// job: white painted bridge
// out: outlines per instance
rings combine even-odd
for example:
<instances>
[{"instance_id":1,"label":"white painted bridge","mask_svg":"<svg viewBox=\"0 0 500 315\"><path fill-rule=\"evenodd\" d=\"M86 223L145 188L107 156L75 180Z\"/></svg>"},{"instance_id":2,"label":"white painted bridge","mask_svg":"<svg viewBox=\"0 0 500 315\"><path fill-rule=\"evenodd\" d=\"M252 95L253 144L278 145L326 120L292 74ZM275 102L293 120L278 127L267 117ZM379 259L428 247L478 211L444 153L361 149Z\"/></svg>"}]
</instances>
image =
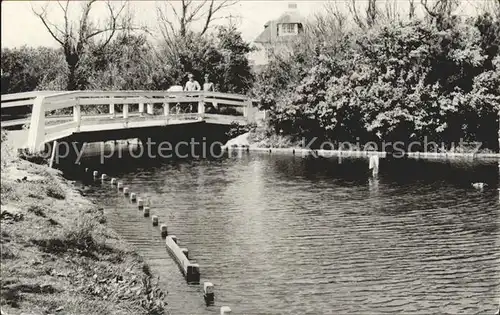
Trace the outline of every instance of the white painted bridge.
<instances>
[{"instance_id":1,"label":"white painted bridge","mask_svg":"<svg viewBox=\"0 0 500 315\"><path fill-rule=\"evenodd\" d=\"M180 92L158 91L39 91L1 95L2 117L9 110L31 107L31 114L26 118L7 120L2 120L2 128L18 126L25 126L26 140L16 146L20 148L25 148L32 152L42 151L45 143L59 140L77 133L131 129L195 123L202 121L214 124L225 124L238 123L242 125L255 121L257 110L255 101L249 97L244 95L213 92Z\"/></svg>"}]
</instances>

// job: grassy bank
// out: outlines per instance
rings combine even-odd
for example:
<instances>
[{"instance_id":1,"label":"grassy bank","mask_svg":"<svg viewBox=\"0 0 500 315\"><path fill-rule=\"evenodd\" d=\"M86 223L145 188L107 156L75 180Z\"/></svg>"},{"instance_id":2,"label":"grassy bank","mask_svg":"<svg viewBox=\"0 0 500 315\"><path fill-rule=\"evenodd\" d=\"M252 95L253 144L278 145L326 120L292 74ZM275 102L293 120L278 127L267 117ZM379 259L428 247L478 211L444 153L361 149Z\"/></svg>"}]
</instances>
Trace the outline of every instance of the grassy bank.
<instances>
[{"instance_id":1,"label":"grassy bank","mask_svg":"<svg viewBox=\"0 0 500 315\"><path fill-rule=\"evenodd\" d=\"M91 201L82 197L72 184L63 179L57 171L19 159L9 151L6 141L2 141L1 202L1 314L165 314L164 294L158 287L147 266L141 258L136 254L111 230L106 226L103 211Z\"/></svg>"}]
</instances>

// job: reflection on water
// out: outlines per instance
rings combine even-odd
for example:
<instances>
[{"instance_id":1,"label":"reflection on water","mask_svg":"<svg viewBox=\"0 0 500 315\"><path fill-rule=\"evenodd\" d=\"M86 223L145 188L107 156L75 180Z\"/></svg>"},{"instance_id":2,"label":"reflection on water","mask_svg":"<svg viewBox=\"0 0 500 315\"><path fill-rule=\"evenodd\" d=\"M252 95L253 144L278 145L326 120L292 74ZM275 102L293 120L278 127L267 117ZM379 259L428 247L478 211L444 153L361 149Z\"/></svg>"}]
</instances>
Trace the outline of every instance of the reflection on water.
<instances>
[{"instance_id":1,"label":"reflection on water","mask_svg":"<svg viewBox=\"0 0 500 315\"><path fill-rule=\"evenodd\" d=\"M185 284L178 269L166 253L157 229L144 219L133 205L110 189L108 185L96 188L94 194L105 206L110 224L147 258L168 292L168 300L172 314L217 314L220 305L229 305L236 314L494 314L500 290L500 230L498 198L498 168L496 163L438 162L408 160L380 161L380 174L372 179L365 159L344 159L340 165L336 159L266 155L253 153L216 161L187 161L164 164L148 161L109 163L105 166L107 174L122 178L133 191L150 198L153 204L152 211L168 222L169 228L201 266L202 280L215 283L216 307L204 307L200 287ZM487 182L490 186L482 192L475 191L469 184L477 181Z\"/></svg>"}]
</instances>

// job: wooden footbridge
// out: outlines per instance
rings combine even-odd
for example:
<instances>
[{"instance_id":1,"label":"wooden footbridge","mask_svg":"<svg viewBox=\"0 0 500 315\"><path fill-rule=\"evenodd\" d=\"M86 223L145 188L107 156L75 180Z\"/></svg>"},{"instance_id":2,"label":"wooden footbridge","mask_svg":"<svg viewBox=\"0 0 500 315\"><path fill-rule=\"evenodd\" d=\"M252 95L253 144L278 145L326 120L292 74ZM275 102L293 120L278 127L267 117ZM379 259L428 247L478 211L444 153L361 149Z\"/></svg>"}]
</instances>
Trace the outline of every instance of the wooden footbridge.
<instances>
[{"instance_id":1,"label":"wooden footbridge","mask_svg":"<svg viewBox=\"0 0 500 315\"><path fill-rule=\"evenodd\" d=\"M69 136L83 133L112 131L189 124L202 122L227 125L234 123L244 125L254 121L257 110L255 101L244 95L210 92L131 91L36 91L30 92L1 95L2 128L24 127L27 139L17 146L33 152L38 152L43 150L46 143L65 138ZM27 112L27 117L16 119L5 120L8 112L18 112L23 110Z\"/></svg>"}]
</instances>

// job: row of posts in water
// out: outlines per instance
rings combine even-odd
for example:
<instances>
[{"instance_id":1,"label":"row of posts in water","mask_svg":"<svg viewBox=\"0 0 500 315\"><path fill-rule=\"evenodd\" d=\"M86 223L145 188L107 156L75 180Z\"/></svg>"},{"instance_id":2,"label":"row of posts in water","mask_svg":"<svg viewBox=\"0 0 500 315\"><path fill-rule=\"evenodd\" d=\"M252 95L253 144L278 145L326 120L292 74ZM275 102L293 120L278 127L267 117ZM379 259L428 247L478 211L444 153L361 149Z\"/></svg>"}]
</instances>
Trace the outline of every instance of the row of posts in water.
<instances>
[{"instance_id":1,"label":"row of posts in water","mask_svg":"<svg viewBox=\"0 0 500 315\"><path fill-rule=\"evenodd\" d=\"M166 240L166 246L167 248L181 268L188 284L199 284L200 279L199 266L198 264L193 264L189 262L189 252L187 248L180 248L178 245L178 241L176 235L169 235L167 224L160 224L160 233L162 238ZM130 192L130 188L125 186L123 182L119 181L115 178L110 178L110 187L116 187L118 192L122 192L124 196L128 197L132 203L136 203L139 210L142 210L144 217L150 217L151 211L149 200L145 201L145 199L138 197L136 193ZM213 283L206 281L203 284L203 294L205 302L207 306L214 305L215 300L214 287ZM220 315L232 314L230 306L223 306L220 309ZM159 218L156 214L151 216L152 226L159 226ZM101 174L100 178L102 183L108 180L108 176L105 174ZM93 171L93 176L94 180L99 178L99 171ZM84 172L90 172L87 167Z\"/></svg>"}]
</instances>

